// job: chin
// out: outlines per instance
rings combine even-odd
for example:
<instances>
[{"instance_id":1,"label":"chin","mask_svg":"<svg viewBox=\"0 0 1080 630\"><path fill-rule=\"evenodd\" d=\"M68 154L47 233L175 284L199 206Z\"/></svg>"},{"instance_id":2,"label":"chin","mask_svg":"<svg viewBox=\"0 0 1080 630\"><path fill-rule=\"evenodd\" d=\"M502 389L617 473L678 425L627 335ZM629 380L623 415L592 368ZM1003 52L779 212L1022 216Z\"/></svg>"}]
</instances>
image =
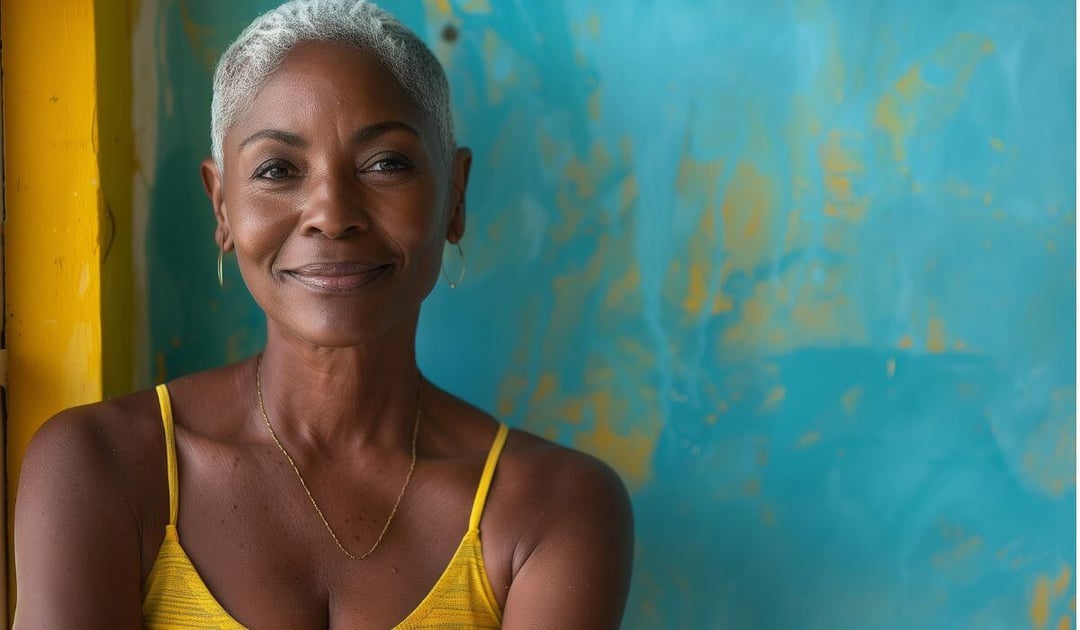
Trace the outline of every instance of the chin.
<instances>
[{"instance_id":1,"label":"chin","mask_svg":"<svg viewBox=\"0 0 1080 630\"><path fill-rule=\"evenodd\" d=\"M309 345L320 348L348 348L366 345L387 336L386 330L374 328L369 325L357 325L354 321L348 324L322 323L316 323L309 320L301 325L295 325L287 327L294 337Z\"/></svg>"},{"instance_id":2,"label":"chin","mask_svg":"<svg viewBox=\"0 0 1080 630\"><path fill-rule=\"evenodd\" d=\"M353 308L342 311L337 309L327 310L317 309L313 311L299 309L280 319L268 317L268 335L289 336L308 345L320 348L346 348L362 346L378 341L389 341L396 338L412 341L416 330L404 336L397 334L407 332L410 321L414 330L417 318L401 313L389 313L384 310L373 312L369 309Z\"/></svg>"}]
</instances>

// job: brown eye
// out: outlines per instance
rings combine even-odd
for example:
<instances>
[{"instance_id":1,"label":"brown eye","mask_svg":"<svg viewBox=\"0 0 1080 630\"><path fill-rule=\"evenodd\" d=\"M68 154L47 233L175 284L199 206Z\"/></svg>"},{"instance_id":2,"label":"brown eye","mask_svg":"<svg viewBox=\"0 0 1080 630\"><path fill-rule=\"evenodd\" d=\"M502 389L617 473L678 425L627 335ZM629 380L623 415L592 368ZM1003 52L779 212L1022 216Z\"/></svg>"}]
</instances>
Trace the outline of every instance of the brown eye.
<instances>
[{"instance_id":1,"label":"brown eye","mask_svg":"<svg viewBox=\"0 0 1080 630\"><path fill-rule=\"evenodd\" d=\"M288 178L291 174L292 167L288 162L278 159L266 161L258 167L252 177L260 179L278 180Z\"/></svg>"},{"instance_id":2,"label":"brown eye","mask_svg":"<svg viewBox=\"0 0 1080 630\"><path fill-rule=\"evenodd\" d=\"M388 174L404 172L412 169L414 165L405 158L397 155L386 155L380 157L369 164L363 171L367 172L384 173Z\"/></svg>"}]
</instances>

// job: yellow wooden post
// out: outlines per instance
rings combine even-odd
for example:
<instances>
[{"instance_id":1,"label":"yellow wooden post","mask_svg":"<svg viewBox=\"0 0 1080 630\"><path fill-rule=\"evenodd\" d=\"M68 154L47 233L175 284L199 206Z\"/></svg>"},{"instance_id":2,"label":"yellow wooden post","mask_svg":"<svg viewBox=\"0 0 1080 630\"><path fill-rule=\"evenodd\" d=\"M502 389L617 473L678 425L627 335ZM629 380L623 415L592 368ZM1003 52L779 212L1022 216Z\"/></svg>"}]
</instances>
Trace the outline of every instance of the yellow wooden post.
<instances>
[{"instance_id":1,"label":"yellow wooden post","mask_svg":"<svg viewBox=\"0 0 1080 630\"><path fill-rule=\"evenodd\" d=\"M106 390L106 372L113 382L109 389L124 391L131 378L131 252L130 209L131 173L129 4L105 0L0 0L3 82L5 211L6 341L8 352L8 412L6 460L9 620L15 604L11 520L21 464L30 437L45 420L63 408L101 399ZM108 339L108 353L103 353L103 339ZM102 263L106 244L110 257ZM111 324L102 325L105 311Z\"/></svg>"}]
</instances>

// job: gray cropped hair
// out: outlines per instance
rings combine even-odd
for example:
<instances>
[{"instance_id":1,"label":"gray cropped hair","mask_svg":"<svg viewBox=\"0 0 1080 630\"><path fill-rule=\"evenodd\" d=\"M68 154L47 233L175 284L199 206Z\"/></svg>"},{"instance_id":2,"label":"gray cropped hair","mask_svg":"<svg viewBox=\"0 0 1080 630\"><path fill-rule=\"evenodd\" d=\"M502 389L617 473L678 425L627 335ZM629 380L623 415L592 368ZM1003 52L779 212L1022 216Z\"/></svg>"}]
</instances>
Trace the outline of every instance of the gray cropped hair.
<instances>
[{"instance_id":1,"label":"gray cropped hair","mask_svg":"<svg viewBox=\"0 0 1080 630\"><path fill-rule=\"evenodd\" d=\"M365 0L292 0L256 18L222 54L214 74L211 113L212 155L219 169L223 169L223 143L225 134L247 110L267 77L281 64L288 52L301 42L314 41L341 43L371 52L399 82L415 105L433 124L440 141L440 159L449 164L456 146L454 136L448 84L442 65L420 38L388 12Z\"/></svg>"}]
</instances>

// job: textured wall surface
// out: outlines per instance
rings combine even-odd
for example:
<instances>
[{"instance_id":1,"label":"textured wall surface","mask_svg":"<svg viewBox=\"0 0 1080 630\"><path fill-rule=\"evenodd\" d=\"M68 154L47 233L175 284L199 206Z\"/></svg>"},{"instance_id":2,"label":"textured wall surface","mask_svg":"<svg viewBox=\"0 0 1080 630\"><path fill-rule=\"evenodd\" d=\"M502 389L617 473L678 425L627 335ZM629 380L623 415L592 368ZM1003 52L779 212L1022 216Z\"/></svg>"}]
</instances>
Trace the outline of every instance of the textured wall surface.
<instances>
[{"instance_id":1,"label":"textured wall surface","mask_svg":"<svg viewBox=\"0 0 1080 630\"><path fill-rule=\"evenodd\" d=\"M641 1L397 0L384 3L427 39L447 68L454 92L459 141L475 150L467 237L468 275L459 290L438 287L426 305L419 341L423 366L432 379L512 423L600 456L621 472L633 494L639 544L627 628L1059 628L1072 624L1075 550L1075 8L1065 0L848 1L822 0ZM230 265L224 292L216 288L211 215L198 181L197 162L208 153L209 84L214 59L249 20L273 1L146 0L140 15L136 69L145 304L145 383L247 356L262 344L263 321Z\"/></svg>"}]
</instances>

